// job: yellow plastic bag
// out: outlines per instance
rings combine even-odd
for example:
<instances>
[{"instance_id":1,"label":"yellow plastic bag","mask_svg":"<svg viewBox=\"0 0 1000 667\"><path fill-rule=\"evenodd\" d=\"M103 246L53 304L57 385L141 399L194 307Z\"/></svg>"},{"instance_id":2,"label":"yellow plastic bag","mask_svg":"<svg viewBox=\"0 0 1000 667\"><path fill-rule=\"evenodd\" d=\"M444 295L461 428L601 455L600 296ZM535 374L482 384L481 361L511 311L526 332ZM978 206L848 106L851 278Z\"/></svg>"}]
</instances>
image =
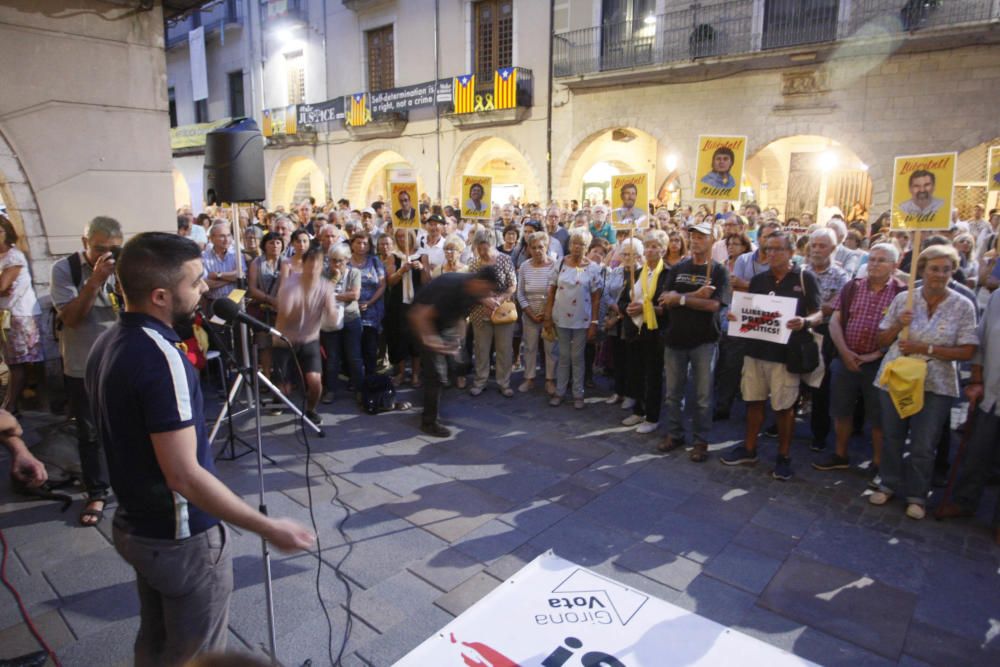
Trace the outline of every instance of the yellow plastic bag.
<instances>
[{"instance_id":1,"label":"yellow plastic bag","mask_svg":"<svg viewBox=\"0 0 1000 667\"><path fill-rule=\"evenodd\" d=\"M924 403L924 383L927 373L927 364L926 360L903 356L896 359L886 364L880 378L880 384L887 390L900 417L905 419L921 411Z\"/></svg>"}]
</instances>

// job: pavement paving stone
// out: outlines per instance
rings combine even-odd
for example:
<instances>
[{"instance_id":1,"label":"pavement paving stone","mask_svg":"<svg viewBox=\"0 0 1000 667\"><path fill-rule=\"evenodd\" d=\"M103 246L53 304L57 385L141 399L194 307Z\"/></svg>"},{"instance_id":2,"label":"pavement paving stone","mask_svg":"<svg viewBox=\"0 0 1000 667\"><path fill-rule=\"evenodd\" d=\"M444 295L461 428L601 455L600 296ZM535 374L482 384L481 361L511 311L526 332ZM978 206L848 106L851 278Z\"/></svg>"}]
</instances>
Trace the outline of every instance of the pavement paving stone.
<instances>
[{"instance_id":1,"label":"pavement paving stone","mask_svg":"<svg viewBox=\"0 0 1000 667\"><path fill-rule=\"evenodd\" d=\"M113 547L109 547L69 560L65 560L54 566L46 569L43 574L62 599L84 593L93 592L122 583L135 583L134 570L122 560ZM80 574L86 572L86 577Z\"/></svg>"},{"instance_id":2,"label":"pavement paving stone","mask_svg":"<svg viewBox=\"0 0 1000 667\"><path fill-rule=\"evenodd\" d=\"M985 646L984 642L948 632L937 626L914 620L910 625L903 648L907 655L931 665L961 665L971 667L994 667L1000 663L1000 649L994 645L996 640Z\"/></svg>"},{"instance_id":3,"label":"pavement paving stone","mask_svg":"<svg viewBox=\"0 0 1000 667\"><path fill-rule=\"evenodd\" d=\"M683 590L697 577L701 574L702 565L648 543L643 542L635 545L613 560L614 564L633 571L677 590Z\"/></svg>"},{"instance_id":4,"label":"pavement paving stone","mask_svg":"<svg viewBox=\"0 0 1000 667\"><path fill-rule=\"evenodd\" d=\"M624 551L638 540L635 536L608 526L602 526L577 515L571 515L531 539L529 543L541 549L552 549L555 554L583 566L593 566L613 558Z\"/></svg>"},{"instance_id":5,"label":"pavement paving stone","mask_svg":"<svg viewBox=\"0 0 1000 667\"><path fill-rule=\"evenodd\" d=\"M139 597L134 581L128 581L101 588L63 597L60 606L66 622L77 638L97 632L108 624L126 620L139 614Z\"/></svg>"},{"instance_id":6,"label":"pavement paving stone","mask_svg":"<svg viewBox=\"0 0 1000 667\"><path fill-rule=\"evenodd\" d=\"M531 499L498 516L498 520L516 528L525 533L534 536L571 514L573 510L563 505L539 499Z\"/></svg>"},{"instance_id":7,"label":"pavement paving stone","mask_svg":"<svg viewBox=\"0 0 1000 667\"><path fill-rule=\"evenodd\" d=\"M38 615L59 607L60 599L45 577L43 573L29 574L18 558L12 554L8 559L5 571L7 578L19 593L23 603L29 614ZM12 601L0 604L0 629L7 628L22 622L22 618L16 604ZM0 599L6 599L7 591L0 591Z\"/></svg>"},{"instance_id":8,"label":"pavement paving stone","mask_svg":"<svg viewBox=\"0 0 1000 667\"><path fill-rule=\"evenodd\" d=\"M479 572L457 586L445 594L436 598L434 604L455 617L459 615L501 584L501 581L485 572Z\"/></svg>"},{"instance_id":9,"label":"pavement paving stone","mask_svg":"<svg viewBox=\"0 0 1000 667\"><path fill-rule=\"evenodd\" d=\"M407 566L408 571L442 591L447 592L470 577L484 569L484 564L453 547L449 546Z\"/></svg>"},{"instance_id":10,"label":"pavement paving stone","mask_svg":"<svg viewBox=\"0 0 1000 667\"><path fill-rule=\"evenodd\" d=\"M664 511L648 531L645 541L699 563L704 563L710 558L718 553L733 539L734 533L730 530L705 521L700 520L672 511Z\"/></svg>"},{"instance_id":11,"label":"pavement paving stone","mask_svg":"<svg viewBox=\"0 0 1000 667\"><path fill-rule=\"evenodd\" d=\"M733 538L733 543L750 548L758 552L778 559L783 560L795 549L800 541L786 534L773 531L751 523L743 527Z\"/></svg>"},{"instance_id":12,"label":"pavement paving stone","mask_svg":"<svg viewBox=\"0 0 1000 667\"><path fill-rule=\"evenodd\" d=\"M352 580L367 588L394 574L413 562L420 560L429 554L439 551L447 546L447 542L420 528L410 526L387 533L360 540L350 546L350 553L340 566L342 571ZM349 548L343 545L322 551L322 560L331 566L341 561Z\"/></svg>"},{"instance_id":13,"label":"pavement paving stone","mask_svg":"<svg viewBox=\"0 0 1000 667\"><path fill-rule=\"evenodd\" d=\"M57 566L66 561L107 549L111 543L97 530L78 530L67 533L58 530L52 525L49 530L31 535L29 531L21 531L16 537L12 536L11 543L15 545L14 550L29 572L36 573Z\"/></svg>"},{"instance_id":14,"label":"pavement paving stone","mask_svg":"<svg viewBox=\"0 0 1000 667\"><path fill-rule=\"evenodd\" d=\"M706 523L735 532L747 524L766 500L762 493L755 491L741 493L730 491L720 493L697 493L690 496L675 508L677 512Z\"/></svg>"},{"instance_id":15,"label":"pavement paving stone","mask_svg":"<svg viewBox=\"0 0 1000 667\"><path fill-rule=\"evenodd\" d=\"M417 615L393 627L361 644L355 651L359 657L368 663L379 667L392 665L425 640L436 633L453 619L452 615L436 606L430 606Z\"/></svg>"},{"instance_id":16,"label":"pavement paving stone","mask_svg":"<svg viewBox=\"0 0 1000 667\"><path fill-rule=\"evenodd\" d=\"M139 620L136 616L129 619L106 625L97 632L78 638L75 642L66 645L61 649L57 649L57 654L63 667L94 667L98 665L112 667L125 667L133 664L134 652L134 639L139 629Z\"/></svg>"},{"instance_id":17,"label":"pavement paving stone","mask_svg":"<svg viewBox=\"0 0 1000 667\"><path fill-rule=\"evenodd\" d=\"M680 607L726 626L733 626L755 605L756 596L701 573L689 583L672 602Z\"/></svg>"},{"instance_id":18,"label":"pavement paving stone","mask_svg":"<svg viewBox=\"0 0 1000 667\"><path fill-rule=\"evenodd\" d=\"M358 591L352 596L351 613L376 630L388 629L412 616L420 614L425 607L439 598L441 594L438 589L407 570L404 570L363 591Z\"/></svg>"},{"instance_id":19,"label":"pavement paving stone","mask_svg":"<svg viewBox=\"0 0 1000 667\"><path fill-rule=\"evenodd\" d=\"M617 493L599 495L573 515L584 517L596 522L621 530L629 531L640 537L648 535L663 513L663 497L647 492L640 488L624 485Z\"/></svg>"},{"instance_id":20,"label":"pavement paving stone","mask_svg":"<svg viewBox=\"0 0 1000 667\"><path fill-rule=\"evenodd\" d=\"M58 610L50 610L32 615L33 623L36 629L46 641L52 650L58 655L68 646L72 646L76 639L72 631L60 614ZM27 623L19 622L14 624L4 625L0 632L0 665L7 659L33 653L44 650L39 644L29 629Z\"/></svg>"},{"instance_id":21,"label":"pavement paving stone","mask_svg":"<svg viewBox=\"0 0 1000 667\"><path fill-rule=\"evenodd\" d=\"M816 518L816 514L793 506L789 506L781 501L773 501L765 504L753 515L752 522L757 525L798 539L802 537Z\"/></svg>"},{"instance_id":22,"label":"pavement paving stone","mask_svg":"<svg viewBox=\"0 0 1000 667\"><path fill-rule=\"evenodd\" d=\"M704 568L703 573L757 595L761 593L781 566L783 561L739 545L731 544L720 553L710 559Z\"/></svg>"},{"instance_id":23,"label":"pavement paving stone","mask_svg":"<svg viewBox=\"0 0 1000 667\"><path fill-rule=\"evenodd\" d=\"M859 573L793 554L779 570L760 598L761 605L784 616L812 626L894 660L901 655L908 625L917 601L917 596L908 591L897 589Z\"/></svg>"},{"instance_id":24,"label":"pavement paving stone","mask_svg":"<svg viewBox=\"0 0 1000 667\"><path fill-rule=\"evenodd\" d=\"M571 474L587 467L600 457L577 453L561 447L551 446L540 446L540 443L531 442L522 444L515 447L507 453L511 456L517 457L531 464L551 469L555 471Z\"/></svg>"},{"instance_id":25,"label":"pavement paving stone","mask_svg":"<svg viewBox=\"0 0 1000 667\"><path fill-rule=\"evenodd\" d=\"M542 553L546 551L546 549L527 543L507 554L493 561L484 571L496 578L502 580L507 580Z\"/></svg>"},{"instance_id":26,"label":"pavement paving stone","mask_svg":"<svg viewBox=\"0 0 1000 667\"><path fill-rule=\"evenodd\" d=\"M1000 651L1000 575L995 565L971 561L955 554L934 551L920 554L927 574L916 605L914 619L927 625L937 627L950 633L968 638Z\"/></svg>"},{"instance_id":27,"label":"pavement paving stone","mask_svg":"<svg viewBox=\"0 0 1000 667\"><path fill-rule=\"evenodd\" d=\"M547 500L573 510L581 508L598 495L598 491L582 486L567 478L539 492L536 497L540 499Z\"/></svg>"},{"instance_id":28,"label":"pavement paving stone","mask_svg":"<svg viewBox=\"0 0 1000 667\"><path fill-rule=\"evenodd\" d=\"M487 522L467 533L457 540L452 541L452 547L485 564L489 564L524 544L534 536L529 534L498 520L494 519Z\"/></svg>"},{"instance_id":29,"label":"pavement paving stone","mask_svg":"<svg viewBox=\"0 0 1000 667\"><path fill-rule=\"evenodd\" d=\"M501 474L468 481L470 485L494 496L508 500L514 503L523 502L543 492L567 477L566 473L562 473L548 468L527 464L515 458L505 462Z\"/></svg>"}]
</instances>

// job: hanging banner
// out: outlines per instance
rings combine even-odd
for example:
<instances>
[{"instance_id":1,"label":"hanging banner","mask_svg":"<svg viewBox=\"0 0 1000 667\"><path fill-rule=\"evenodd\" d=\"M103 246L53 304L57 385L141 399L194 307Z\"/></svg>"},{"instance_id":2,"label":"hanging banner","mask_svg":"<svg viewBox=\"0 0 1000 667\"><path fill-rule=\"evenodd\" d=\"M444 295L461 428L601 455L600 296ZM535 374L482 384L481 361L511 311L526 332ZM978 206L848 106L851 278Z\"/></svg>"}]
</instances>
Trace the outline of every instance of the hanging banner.
<instances>
[{"instance_id":1,"label":"hanging banner","mask_svg":"<svg viewBox=\"0 0 1000 667\"><path fill-rule=\"evenodd\" d=\"M987 172L988 182L988 191L1000 191L1000 146L994 146L989 149L988 156Z\"/></svg>"},{"instance_id":2,"label":"hanging banner","mask_svg":"<svg viewBox=\"0 0 1000 667\"><path fill-rule=\"evenodd\" d=\"M732 337L755 339L782 344L786 344L792 332L786 325L788 321L796 316L797 299L793 298L743 292L733 292L730 311L737 319L728 321L728 335Z\"/></svg>"},{"instance_id":3,"label":"hanging banner","mask_svg":"<svg viewBox=\"0 0 1000 667\"><path fill-rule=\"evenodd\" d=\"M203 25L188 32L189 52L192 86L192 97L194 101L206 100L208 96L207 70L205 46L205 31Z\"/></svg>"},{"instance_id":4,"label":"hanging banner","mask_svg":"<svg viewBox=\"0 0 1000 667\"><path fill-rule=\"evenodd\" d=\"M891 229L909 231L948 230L951 225L951 215L957 158L957 152L895 157L893 174Z\"/></svg>"},{"instance_id":5,"label":"hanging banner","mask_svg":"<svg viewBox=\"0 0 1000 667\"><path fill-rule=\"evenodd\" d=\"M420 229L420 218L414 205L418 202L417 187L416 182L389 182L393 227L397 229Z\"/></svg>"},{"instance_id":6,"label":"hanging banner","mask_svg":"<svg viewBox=\"0 0 1000 667\"><path fill-rule=\"evenodd\" d=\"M613 176L611 184L612 194L612 223L615 229L634 229L644 225L648 214L649 199L648 194L648 176L644 173L638 174L624 174Z\"/></svg>"},{"instance_id":7,"label":"hanging banner","mask_svg":"<svg viewBox=\"0 0 1000 667\"><path fill-rule=\"evenodd\" d=\"M171 128L170 133L171 150L178 150L204 147L207 133L226 125L233 119L225 118L213 122L180 126Z\"/></svg>"},{"instance_id":8,"label":"hanging banner","mask_svg":"<svg viewBox=\"0 0 1000 667\"><path fill-rule=\"evenodd\" d=\"M540 667L663 667L733 665L744 667L808 667L814 663L686 610L633 589L549 553L541 555L396 663L395 667Z\"/></svg>"},{"instance_id":9,"label":"hanging banner","mask_svg":"<svg viewBox=\"0 0 1000 667\"><path fill-rule=\"evenodd\" d=\"M344 97L339 97L317 104L300 104L296 106L296 114L298 125L305 126L331 122L344 119L345 115L344 108Z\"/></svg>"},{"instance_id":10,"label":"hanging banner","mask_svg":"<svg viewBox=\"0 0 1000 667\"><path fill-rule=\"evenodd\" d=\"M373 116L385 114L405 112L417 108L431 107L435 104L442 85L450 90L449 82L436 82L432 81L414 85L369 93L369 108Z\"/></svg>"},{"instance_id":11,"label":"hanging banner","mask_svg":"<svg viewBox=\"0 0 1000 667\"><path fill-rule=\"evenodd\" d=\"M484 176L464 175L463 179L462 192L462 218L490 219L492 211L491 199L492 189L492 177Z\"/></svg>"},{"instance_id":12,"label":"hanging banner","mask_svg":"<svg viewBox=\"0 0 1000 667\"><path fill-rule=\"evenodd\" d=\"M735 201L739 199L744 167L747 140L747 136L711 136L703 135L698 138L696 166L696 178L694 198L701 199L718 199Z\"/></svg>"}]
</instances>

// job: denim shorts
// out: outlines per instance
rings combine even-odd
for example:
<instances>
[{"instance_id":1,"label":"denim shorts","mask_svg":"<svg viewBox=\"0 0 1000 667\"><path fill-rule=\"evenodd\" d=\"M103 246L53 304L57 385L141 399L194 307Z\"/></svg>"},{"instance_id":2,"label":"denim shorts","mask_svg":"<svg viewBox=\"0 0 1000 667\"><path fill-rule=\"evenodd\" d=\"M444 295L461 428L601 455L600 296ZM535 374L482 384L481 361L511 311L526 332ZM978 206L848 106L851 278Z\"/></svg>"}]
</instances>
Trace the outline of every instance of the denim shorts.
<instances>
[{"instance_id":1,"label":"denim shorts","mask_svg":"<svg viewBox=\"0 0 1000 667\"><path fill-rule=\"evenodd\" d=\"M852 417L859 397L863 402L866 422L873 427L881 427L880 416L879 388L874 386L882 360L873 361L861 365L861 372L849 371L838 356L831 362L830 414L834 419Z\"/></svg>"}]
</instances>

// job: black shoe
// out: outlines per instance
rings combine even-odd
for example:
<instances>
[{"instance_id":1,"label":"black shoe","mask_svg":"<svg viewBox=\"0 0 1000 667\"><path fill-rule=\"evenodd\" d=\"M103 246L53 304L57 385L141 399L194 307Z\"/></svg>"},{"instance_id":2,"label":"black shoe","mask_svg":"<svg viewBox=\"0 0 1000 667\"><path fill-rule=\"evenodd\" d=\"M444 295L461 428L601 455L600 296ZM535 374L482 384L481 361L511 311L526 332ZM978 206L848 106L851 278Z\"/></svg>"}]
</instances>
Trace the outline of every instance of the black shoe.
<instances>
[{"instance_id":1,"label":"black shoe","mask_svg":"<svg viewBox=\"0 0 1000 667\"><path fill-rule=\"evenodd\" d=\"M304 414L307 419L316 425L321 425L323 422L322 418L319 414L314 411L306 411Z\"/></svg>"},{"instance_id":2,"label":"black shoe","mask_svg":"<svg viewBox=\"0 0 1000 667\"><path fill-rule=\"evenodd\" d=\"M822 452L826 450L827 446L827 440L813 439L810 445L810 450L817 452Z\"/></svg>"},{"instance_id":3,"label":"black shoe","mask_svg":"<svg viewBox=\"0 0 1000 667\"><path fill-rule=\"evenodd\" d=\"M730 416L730 412L727 410L718 410L713 413L712 420L714 422L725 421L729 420Z\"/></svg>"},{"instance_id":4,"label":"black shoe","mask_svg":"<svg viewBox=\"0 0 1000 667\"><path fill-rule=\"evenodd\" d=\"M762 435L773 438L777 438L779 436L778 427L776 423L768 426L762 431Z\"/></svg>"},{"instance_id":5,"label":"black shoe","mask_svg":"<svg viewBox=\"0 0 1000 667\"><path fill-rule=\"evenodd\" d=\"M449 429L437 422L431 423L422 423L420 429L422 432L433 437L443 438L450 437L452 433Z\"/></svg>"},{"instance_id":6,"label":"black shoe","mask_svg":"<svg viewBox=\"0 0 1000 667\"><path fill-rule=\"evenodd\" d=\"M849 457L842 457L836 454L831 454L823 459L812 463L813 468L820 471L844 470L849 469Z\"/></svg>"},{"instance_id":7,"label":"black shoe","mask_svg":"<svg viewBox=\"0 0 1000 667\"><path fill-rule=\"evenodd\" d=\"M792 478L793 474L790 458L779 455L777 458L775 467L771 474L773 478L780 481L787 481Z\"/></svg>"}]
</instances>

